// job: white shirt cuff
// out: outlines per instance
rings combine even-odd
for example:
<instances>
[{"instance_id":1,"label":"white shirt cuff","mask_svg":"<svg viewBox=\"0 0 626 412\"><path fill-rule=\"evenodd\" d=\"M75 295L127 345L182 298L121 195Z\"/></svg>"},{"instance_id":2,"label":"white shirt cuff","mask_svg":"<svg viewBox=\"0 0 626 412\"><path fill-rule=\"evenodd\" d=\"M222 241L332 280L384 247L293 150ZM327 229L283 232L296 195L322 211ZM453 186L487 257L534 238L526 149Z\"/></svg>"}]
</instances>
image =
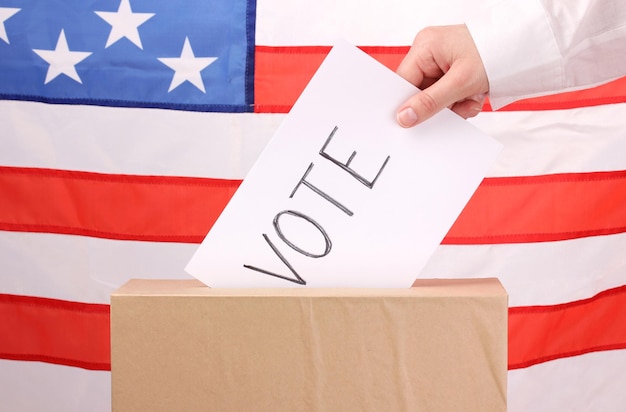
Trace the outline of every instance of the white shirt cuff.
<instances>
[{"instance_id":1,"label":"white shirt cuff","mask_svg":"<svg viewBox=\"0 0 626 412\"><path fill-rule=\"evenodd\" d=\"M489 99L494 110L520 99L534 96L561 89L563 85L563 70L561 66L561 55L547 16L540 2L536 0L500 1L482 14L469 19L466 23L477 47L486 70L489 82Z\"/></svg>"}]
</instances>

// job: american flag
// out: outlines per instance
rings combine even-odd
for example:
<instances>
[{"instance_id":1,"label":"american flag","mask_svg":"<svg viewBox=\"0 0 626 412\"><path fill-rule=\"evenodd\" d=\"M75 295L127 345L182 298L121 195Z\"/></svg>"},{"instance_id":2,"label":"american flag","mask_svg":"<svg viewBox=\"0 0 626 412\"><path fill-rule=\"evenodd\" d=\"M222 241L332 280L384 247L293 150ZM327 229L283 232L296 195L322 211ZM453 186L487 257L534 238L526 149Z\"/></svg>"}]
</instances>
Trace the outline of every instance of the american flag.
<instances>
[{"instance_id":1,"label":"american flag","mask_svg":"<svg viewBox=\"0 0 626 412\"><path fill-rule=\"evenodd\" d=\"M337 38L345 38L393 69L398 65L417 31L424 26L460 22L490 0L468 3L460 0L384 2L341 1L293 2L282 0L183 0L175 2L136 0L0 0L0 262L0 379L3 410L110 410L109 294L130 278L189 278L183 268ZM619 410L626 404L626 253L626 77L592 89L517 102L498 112L485 111L471 122L504 144L504 151L420 276L425 277L499 277L510 295L508 400L510 411Z\"/></svg>"}]
</instances>

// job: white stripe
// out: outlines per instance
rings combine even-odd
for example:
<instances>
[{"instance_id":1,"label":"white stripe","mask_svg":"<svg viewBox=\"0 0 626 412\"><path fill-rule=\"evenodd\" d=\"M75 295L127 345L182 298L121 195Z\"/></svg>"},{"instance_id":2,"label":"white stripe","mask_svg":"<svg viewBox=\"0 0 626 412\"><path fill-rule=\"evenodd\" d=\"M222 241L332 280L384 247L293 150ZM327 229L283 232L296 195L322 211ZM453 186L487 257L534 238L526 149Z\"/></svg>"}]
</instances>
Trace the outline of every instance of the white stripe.
<instances>
[{"instance_id":1,"label":"white stripe","mask_svg":"<svg viewBox=\"0 0 626 412\"><path fill-rule=\"evenodd\" d=\"M111 410L111 373L107 371L92 371L79 368L69 367L38 362L31 362L0 360L0 384L2 396L2 404L0 408L4 411L51 411L80 412L87 411L94 412Z\"/></svg>"},{"instance_id":2,"label":"white stripe","mask_svg":"<svg viewBox=\"0 0 626 412\"><path fill-rule=\"evenodd\" d=\"M489 172L488 176L510 176L619 170L626 170L626 103L565 110L505 112L484 112L469 121L478 128L502 142L504 147L500 157Z\"/></svg>"},{"instance_id":3,"label":"white stripe","mask_svg":"<svg viewBox=\"0 0 626 412\"><path fill-rule=\"evenodd\" d=\"M243 178L282 121L284 115L264 114L201 113L180 111L68 105L51 105L39 103L12 101L0 101L0 124L2 128L0 139L0 165L9 166L51 168L109 173L150 175L186 176L239 179Z\"/></svg>"},{"instance_id":4,"label":"white stripe","mask_svg":"<svg viewBox=\"0 0 626 412\"><path fill-rule=\"evenodd\" d=\"M626 350L615 350L592 353L574 357L561 359L536 365L529 368L509 371L508 376L508 412L548 412L561 411L594 412L622 412L626 405L626 359Z\"/></svg>"},{"instance_id":5,"label":"white stripe","mask_svg":"<svg viewBox=\"0 0 626 412\"><path fill-rule=\"evenodd\" d=\"M343 38L357 45L410 45L418 30L428 25L454 24L463 23L469 15L479 12L480 7L489 5L493 0L466 1L461 0L390 2L382 1L341 0L320 0L309 2L288 2L277 0L259 0L257 4L256 43L260 45L331 45L338 38Z\"/></svg>"},{"instance_id":6,"label":"white stripe","mask_svg":"<svg viewBox=\"0 0 626 412\"><path fill-rule=\"evenodd\" d=\"M110 240L78 236L0 231L0 261L4 263L0 280L0 293L34 296L91 303L110 303L110 293L132 278L168 279L190 278L183 269L198 246L194 244L143 242Z\"/></svg>"},{"instance_id":7,"label":"white stripe","mask_svg":"<svg viewBox=\"0 0 626 412\"><path fill-rule=\"evenodd\" d=\"M573 301L590 297L601 291L626 284L626 234L613 235L590 237L564 241L521 244L479 245L462 246L444 245L439 247L419 276L426 278L453 278L498 277L509 294L509 306L549 305Z\"/></svg>"},{"instance_id":8,"label":"white stripe","mask_svg":"<svg viewBox=\"0 0 626 412\"><path fill-rule=\"evenodd\" d=\"M93 172L150 175L191 176L239 179L243 178L285 117L279 114L228 114L60 105L0 101L0 121L3 131L0 141L0 165L95 171ZM503 151L488 176L510 176L626 169L626 103L560 111L483 113L470 121L477 127L505 144Z\"/></svg>"},{"instance_id":9,"label":"white stripe","mask_svg":"<svg viewBox=\"0 0 626 412\"><path fill-rule=\"evenodd\" d=\"M41 296L66 300L108 304L110 293L131 278L190 278L183 269L199 245L193 244L123 241L74 236L31 233L0 232L0 261L4 262L3 274L0 278L0 291L11 294ZM509 293L510 306L549 305L587 298L601 291L626 284L626 233L565 241L522 244L456 246L450 245L440 246L419 277L426 278L449 278L498 277Z\"/></svg>"}]
</instances>

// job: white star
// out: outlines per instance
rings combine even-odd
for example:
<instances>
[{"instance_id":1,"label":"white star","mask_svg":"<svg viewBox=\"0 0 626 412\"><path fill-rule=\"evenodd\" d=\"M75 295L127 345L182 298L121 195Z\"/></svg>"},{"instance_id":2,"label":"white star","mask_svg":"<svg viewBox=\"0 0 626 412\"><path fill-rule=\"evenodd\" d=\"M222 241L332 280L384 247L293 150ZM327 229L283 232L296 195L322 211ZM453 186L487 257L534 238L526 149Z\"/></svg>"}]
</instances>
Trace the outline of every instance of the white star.
<instances>
[{"instance_id":1,"label":"white star","mask_svg":"<svg viewBox=\"0 0 626 412\"><path fill-rule=\"evenodd\" d=\"M64 74L81 84L83 84L74 66L92 54L91 52L79 52L71 51L70 52L63 29L61 32L57 42L55 50L46 50L34 49L32 50L48 63L51 65L49 66L44 84L46 84L61 74Z\"/></svg>"},{"instance_id":2,"label":"white star","mask_svg":"<svg viewBox=\"0 0 626 412\"><path fill-rule=\"evenodd\" d=\"M122 0L117 11L118 12L109 12L95 11L96 14L112 26L105 48L107 48L122 38L125 37L141 49L143 49L138 30L138 27L149 19L154 16L154 13L133 13L131 9L129 0Z\"/></svg>"},{"instance_id":3,"label":"white star","mask_svg":"<svg viewBox=\"0 0 626 412\"><path fill-rule=\"evenodd\" d=\"M16 8L12 8L0 7L0 39L4 40L9 45L9 42L4 23L7 20L16 13L22 9Z\"/></svg>"},{"instance_id":4,"label":"white star","mask_svg":"<svg viewBox=\"0 0 626 412\"><path fill-rule=\"evenodd\" d=\"M217 59L217 57L195 57L189 41L186 37L180 58L159 58L160 61L175 71L174 75L169 88L168 92L170 92L185 81L189 81L191 83L204 93L206 93L200 72L207 67Z\"/></svg>"}]
</instances>

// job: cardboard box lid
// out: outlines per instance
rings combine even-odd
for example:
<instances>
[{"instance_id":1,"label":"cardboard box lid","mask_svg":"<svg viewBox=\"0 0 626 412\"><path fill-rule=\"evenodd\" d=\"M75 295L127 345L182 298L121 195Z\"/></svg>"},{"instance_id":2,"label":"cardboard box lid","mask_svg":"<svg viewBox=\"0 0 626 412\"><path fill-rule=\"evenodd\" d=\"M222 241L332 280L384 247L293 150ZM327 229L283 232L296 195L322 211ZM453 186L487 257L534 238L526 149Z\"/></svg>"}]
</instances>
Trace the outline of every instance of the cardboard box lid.
<instances>
[{"instance_id":1,"label":"cardboard box lid","mask_svg":"<svg viewBox=\"0 0 626 412\"><path fill-rule=\"evenodd\" d=\"M200 281L195 279L181 280L166 280L132 279L111 294L112 298L124 296L250 296L270 297L287 296L328 297L367 297L400 296L414 297L473 296L482 296L507 297L507 292L497 278L473 278L471 279L417 279L411 288L402 289L390 288L320 288L295 287L291 288L243 288L239 289L219 288L215 289L208 287Z\"/></svg>"}]
</instances>

